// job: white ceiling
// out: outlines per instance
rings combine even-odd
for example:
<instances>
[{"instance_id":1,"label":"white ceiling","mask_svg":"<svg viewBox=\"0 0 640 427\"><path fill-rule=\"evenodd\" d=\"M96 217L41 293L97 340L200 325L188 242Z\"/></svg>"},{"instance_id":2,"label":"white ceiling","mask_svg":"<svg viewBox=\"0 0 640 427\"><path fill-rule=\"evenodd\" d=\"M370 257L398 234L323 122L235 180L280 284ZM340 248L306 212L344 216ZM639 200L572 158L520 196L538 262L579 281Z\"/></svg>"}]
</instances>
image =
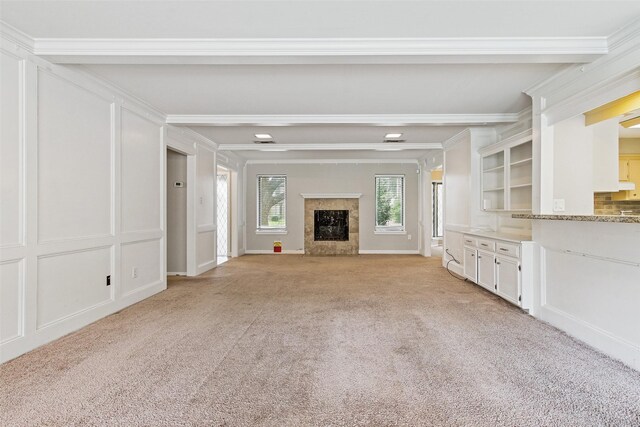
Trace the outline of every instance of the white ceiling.
<instances>
[{"instance_id":1,"label":"white ceiling","mask_svg":"<svg viewBox=\"0 0 640 427\"><path fill-rule=\"evenodd\" d=\"M421 64L420 53L411 58L389 51L369 63L361 57L311 60L302 64L294 55L269 64L260 64L259 54L224 58L224 62L198 65L174 53L169 62L146 60L113 56L107 59L75 49L72 60L80 69L100 76L165 113L175 115L276 115L421 114L492 114L517 113L531 104L523 90L565 69L568 56L516 52L494 61L494 56L464 56L451 46L445 57ZM0 1L0 19L42 42L55 38L88 39L110 38L217 39L271 38L296 39L304 49L304 38L325 39L354 38L401 41L405 38L525 38L534 38L544 45L546 38L571 43L606 37L640 15L640 1L379 1L270 1L85 1ZM388 128L377 126L346 126L328 122L321 126L300 126L261 128L253 126L191 126L195 130L221 144L251 144L255 132L271 133L281 144L378 144L387 131L402 131L408 143L440 143L463 129L459 126L411 126ZM401 158L422 156L425 152L325 151L274 152L241 151L245 158L346 158ZM594 59L601 52L584 57ZM553 43L546 52L553 52Z\"/></svg>"},{"instance_id":2,"label":"white ceiling","mask_svg":"<svg viewBox=\"0 0 640 427\"><path fill-rule=\"evenodd\" d=\"M370 144L383 142L385 134L398 132L403 133L402 139L409 143L440 143L465 129L463 126L409 127L360 126L303 126L289 127L285 126L269 127L249 127L239 126L217 127L191 126L192 129L213 140L219 144L252 144L255 139L254 135L260 133L269 133L278 144L331 144L350 143Z\"/></svg>"},{"instance_id":3,"label":"white ceiling","mask_svg":"<svg viewBox=\"0 0 640 427\"><path fill-rule=\"evenodd\" d=\"M475 64L427 65L315 65L85 65L88 70L103 77L169 114L327 114L494 113L516 113L529 105L529 98L521 91L561 70L564 65L552 64Z\"/></svg>"},{"instance_id":4,"label":"white ceiling","mask_svg":"<svg viewBox=\"0 0 640 427\"><path fill-rule=\"evenodd\" d=\"M521 37L608 36L640 11L640 2L636 1L408 1L238 1L2 1L1 15L3 20L34 37L109 38L159 38L340 37Z\"/></svg>"}]
</instances>

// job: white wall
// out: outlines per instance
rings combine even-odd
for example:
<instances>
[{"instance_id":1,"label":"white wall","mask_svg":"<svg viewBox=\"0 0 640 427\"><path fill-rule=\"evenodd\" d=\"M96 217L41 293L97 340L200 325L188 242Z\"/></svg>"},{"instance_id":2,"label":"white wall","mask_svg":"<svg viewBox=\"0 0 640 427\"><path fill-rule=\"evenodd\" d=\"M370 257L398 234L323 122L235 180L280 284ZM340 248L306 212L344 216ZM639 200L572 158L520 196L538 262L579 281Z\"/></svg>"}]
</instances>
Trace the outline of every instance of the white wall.
<instances>
[{"instance_id":1,"label":"white wall","mask_svg":"<svg viewBox=\"0 0 640 427\"><path fill-rule=\"evenodd\" d=\"M1 48L0 103L2 138L0 142L1 167L0 273L0 362L10 359L165 289L165 164L167 127L161 114L93 78L47 62L19 50L8 40L3 39ZM200 172L199 191L202 201L198 224L211 224L213 215L215 167L214 144L201 138L191 138L191 146L198 149ZM210 253L215 254L215 244L202 239L195 253L204 267L212 266Z\"/></svg>"},{"instance_id":2,"label":"white wall","mask_svg":"<svg viewBox=\"0 0 640 427\"><path fill-rule=\"evenodd\" d=\"M541 279L534 284L538 295L536 312L540 318L639 370L640 366L640 319L638 310L640 274L640 224L618 224L587 222L535 220L533 230L533 240L540 245L540 263L536 267ZM585 146L577 137L581 133L578 119L573 123L574 133L565 128L568 146L560 148L560 157L555 157L558 143L556 126L562 127L562 120L575 117L630 93L640 90L640 39L636 36L640 23L636 22L616 36L609 53L586 67L576 67L531 90L534 109L534 188L538 197L534 213L551 214L553 198L565 195L573 190L570 183L578 177L591 184L593 160ZM592 213L586 206L592 196L579 182L577 192L583 196L574 206L572 195L568 211ZM562 184L555 183L559 173ZM571 146L582 152L572 152Z\"/></svg>"},{"instance_id":3,"label":"white wall","mask_svg":"<svg viewBox=\"0 0 640 427\"><path fill-rule=\"evenodd\" d=\"M554 199L564 200L566 210L554 212L561 214L593 214L594 204L593 197L593 131L585 126L584 116L580 115L554 125L554 167L553 171Z\"/></svg>"},{"instance_id":4,"label":"white wall","mask_svg":"<svg viewBox=\"0 0 640 427\"><path fill-rule=\"evenodd\" d=\"M535 241L541 246L541 261L540 307L535 310L539 317L568 332L591 345L623 361L636 369L640 369L640 313L638 306L640 296L640 224L618 224L560 221L536 221L534 228Z\"/></svg>"},{"instance_id":5,"label":"white wall","mask_svg":"<svg viewBox=\"0 0 640 427\"><path fill-rule=\"evenodd\" d=\"M284 251L304 251L304 201L300 193L362 193L359 206L360 218L360 250L403 253L418 253L419 248L418 225L418 202L419 198L417 162L401 164L374 163L276 164L247 164L247 251L265 251L272 250L274 240L282 240ZM405 187L406 215L405 222L406 234L394 235L386 235L374 234L375 224L375 187L374 178L375 174L405 174ZM261 174L285 174L287 178L287 223L288 235L266 235L256 234L257 220L257 198L256 193L257 177Z\"/></svg>"}]
</instances>

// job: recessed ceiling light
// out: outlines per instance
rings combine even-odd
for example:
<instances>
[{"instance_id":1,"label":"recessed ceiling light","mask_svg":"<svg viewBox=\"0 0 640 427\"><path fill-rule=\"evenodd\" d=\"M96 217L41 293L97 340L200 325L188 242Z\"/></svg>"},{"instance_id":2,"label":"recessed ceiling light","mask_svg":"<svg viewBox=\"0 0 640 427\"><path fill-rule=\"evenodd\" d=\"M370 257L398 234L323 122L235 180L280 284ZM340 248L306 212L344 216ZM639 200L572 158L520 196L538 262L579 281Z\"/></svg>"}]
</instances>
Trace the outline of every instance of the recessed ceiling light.
<instances>
[{"instance_id":1,"label":"recessed ceiling light","mask_svg":"<svg viewBox=\"0 0 640 427\"><path fill-rule=\"evenodd\" d=\"M259 134L255 134L255 137L259 139L272 139L272 136L270 134L262 133L257 133Z\"/></svg>"},{"instance_id":2,"label":"recessed ceiling light","mask_svg":"<svg viewBox=\"0 0 640 427\"><path fill-rule=\"evenodd\" d=\"M400 133L389 133L385 135L385 139L395 139L399 138L404 134Z\"/></svg>"}]
</instances>

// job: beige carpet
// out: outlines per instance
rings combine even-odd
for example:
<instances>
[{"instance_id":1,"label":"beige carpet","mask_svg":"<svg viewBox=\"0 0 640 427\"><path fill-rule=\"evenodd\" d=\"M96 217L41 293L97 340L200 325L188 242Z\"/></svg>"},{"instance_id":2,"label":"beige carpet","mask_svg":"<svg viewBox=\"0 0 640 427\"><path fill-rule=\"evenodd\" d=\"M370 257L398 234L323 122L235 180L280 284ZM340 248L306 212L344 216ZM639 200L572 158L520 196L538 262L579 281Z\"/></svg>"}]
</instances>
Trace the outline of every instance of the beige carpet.
<instances>
[{"instance_id":1,"label":"beige carpet","mask_svg":"<svg viewBox=\"0 0 640 427\"><path fill-rule=\"evenodd\" d=\"M593 350L471 284L455 280L439 267L438 260L411 256L364 256L349 258L318 258L266 255L235 258L202 278L170 280L169 290L0 367L0 425L5 426L117 426L246 426L257 425L280 426L394 426L640 426L640 374Z\"/></svg>"}]
</instances>

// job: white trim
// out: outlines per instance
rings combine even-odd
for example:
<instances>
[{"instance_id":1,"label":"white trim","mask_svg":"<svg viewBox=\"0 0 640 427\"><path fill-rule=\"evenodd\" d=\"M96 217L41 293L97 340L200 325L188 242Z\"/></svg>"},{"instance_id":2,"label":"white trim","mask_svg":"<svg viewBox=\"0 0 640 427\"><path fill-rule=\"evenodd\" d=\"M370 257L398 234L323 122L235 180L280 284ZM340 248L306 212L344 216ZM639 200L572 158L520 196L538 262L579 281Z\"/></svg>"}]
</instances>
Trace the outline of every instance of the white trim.
<instances>
[{"instance_id":1,"label":"white trim","mask_svg":"<svg viewBox=\"0 0 640 427\"><path fill-rule=\"evenodd\" d=\"M360 249L358 253L362 255L371 254L387 254L392 255L390 254L405 255L419 255L419 250L366 250Z\"/></svg>"},{"instance_id":2,"label":"white trim","mask_svg":"<svg viewBox=\"0 0 640 427\"><path fill-rule=\"evenodd\" d=\"M247 160L246 165L257 164L271 164L275 165L280 164L419 164L418 160L414 159L287 159L279 160L257 159L252 160Z\"/></svg>"},{"instance_id":3,"label":"white trim","mask_svg":"<svg viewBox=\"0 0 640 427\"><path fill-rule=\"evenodd\" d=\"M283 251L279 253L273 252L273 250L246 250L245 253L247 255L269 254L277 255L286 254L304 254L304 250L283 250Z\"/></svg>"},{"instance_id":4,"label":"white trim","mask_svg":"<svg viewBox=\"0 0 640 427\"><path fill-rule=\"evenodd\" d=\"M9 41L15 44L20 48L25 50L29 53L33 53L34 45L34 39L33 39L25 33L10 25L0 20L0 37Z\"/></svg>"},{"instance_id":5,"label":"white trim","mask_svg":"<svg viewBox=\"0 0 640 427\"><path fill-rule=\"evenodd\" d=\"M405 174L374 174L374 194L375 200L374 221L375 225L374 230L374 234L396 234L405 230L406 224L406 178ZM378 202L378 189L377 182L378 178L402 178L402 224L399 226L381 226L377 224ZM388 231L384 230L388 228Z\"/></svg>"},{"instance_id":6,"label":"white trim","mask_svg":"<svg viewBox=\"0 0 640 427\"><path fill-rule=\"evenodd\" d=\"M547 124L551 125L567 118L577 115L623 96L638 89L640 54L640 20L636 20L612 35L608 39L611 48L609 54L596 60L589 64L573 66L562 72L558 73L526 90L525 93L533 97L539 97L544 99L544 104L539 112L545 114L547 118Z\"/></svg>"},{"instance_id":7,"label":"white trim","mask_svg":"<svg viewBox=\"0 0 640 427\"><path fill-rule=\"evenodd\" d=\"M529 128L510 137L504 139L498 142L483 147L478 150L478 154L485 156L499 152L511 147L522 144L526 142L532 141L532 128Z\"/></svg>"},{"instance_id":8,"label":"white trim","mask_svg":"<svg viewBox=\"0 0 640 427\"><path fill-rule=\"evenodd\" d=\"M362 197L362 193L300 193L301 197L307 199L337 199L335 198L343 199L356 198L358 199Z\"/></svg>"},{"instance_id":9,"label":"white trim","mask_svg":"<svg viewBox=\"0 0 640 427\"><path fill-rule=\"evenodd\" d=\"M199 275L203 273L212 269L217 266L217 256L216 259L212 260L202 263L197 266L197 274L195 275Z\"/></svg>"},{"instance_id":10,"label":"white trim","mask_svg":"<svg viewBox=\"0 0 640 427\"><path fill-rule=\"evenodd\" d=\"M166 119L166 124L208 126L279 126L286 125L291 126L296 125L300 126L329 124L391 126L420 126L430 125L434 126L447 125L479 125L503 123L514 123L518 121L519 117L518 113L495 113L493 114L300 114L224 115L207 115L167 114Z\"/></svg>"},{"instance_id":11,"label":"white trim","mask_svg":"<svg viewBox=\"0 0 640 427\"><path fill-rule=\"evenodd\" d=\"M268 152L291 151L326 151L349 150L364 150L368 151L373 150L385 151L422 150L435 150L442 149L442 144L438 143L322 143L310 144L301 143L297 144L220 144L218 148L223 151L261 151Z\"/></svg>"},{"instance_id":12,"label":"white trim","mask_svg":"<svg viewBox=\"0 0 640 427\"><path fill-rule=\"evenodd\" d=\"M612 357L616 358L635 369L640 370L640 347L635 344L613 334L590 323L576 317L556 307L546 304L541 307L539 313L536 317L561 329L580 340Z\"/></svg>"},{"instance_id":13,"label":"white trim","mask_svg":"<svg viewBox=\"0 0 640 427\"><path fill-rule=\"evenodd\" d=\"M169 271L165 274L168 276L187 276L187 273L185 272L169 272Z\"/></svg>"},{"instance_id":14,"label":"white trim","mask_svg":"<svg viewBox=\"0 0 640 427\"><path fill-rule=\"evenodd\" d=\"M377 229L373 231L375 235L406 235L408 231L404 230L392 230L386 231L381 229Z\"/></svg>"},{"instance_id":15,"label":"white trim","mask_svg":"<svg viewBox=\"0 0 640 427\"><path fill-rule=\"evenodd\" d=\"M467 128L458 133L450 138L441 143L442 149L446 151L448 150L459 143L463 141L470 136L470 132L471 133L469 128Z\"/></svg>"},{"instance_id":16,"label":"white trim","mask_svg":"<svg viewBox=\"0 0 640 427\"><path fill-rule=\"evenodd\" d=\"M53 60L70 61L75 57L83 57L83 63L125 61L139 63L170 63L169 59L190 57L192 63L208 63L207 58L265 57L270 58L313 58L332 57L337 63L341 57L422 57L430 63L506 62L584 62L598 55L605 55L609 51L606 37L461 37L457 38L230 38L222 39L186 38L182 39L160 38L149 39L137 38L33 38L33 50L36 55L51 56Z\"/></svg>"},{"instance_id":17,"label":"white trim","mask_svg":"<svg viewBox=\"0 0 640 427\"><path fill-rule=\"evenodd\" d=\"M203 225L198 225L197 227L197 231L198 233L217 232L217 225L215 224L207 224Z\"/></svg>"},{"instance_id":18,"label":"white trim","mask_svg":"<svg viewBox=\"0 0 640 427\"><path fill-rule=\"evenodd\" d=\"M288 234L288 230L284 229L256 229L254 234L261 235L286 235Z\"/></svg>"}]
</instances>

